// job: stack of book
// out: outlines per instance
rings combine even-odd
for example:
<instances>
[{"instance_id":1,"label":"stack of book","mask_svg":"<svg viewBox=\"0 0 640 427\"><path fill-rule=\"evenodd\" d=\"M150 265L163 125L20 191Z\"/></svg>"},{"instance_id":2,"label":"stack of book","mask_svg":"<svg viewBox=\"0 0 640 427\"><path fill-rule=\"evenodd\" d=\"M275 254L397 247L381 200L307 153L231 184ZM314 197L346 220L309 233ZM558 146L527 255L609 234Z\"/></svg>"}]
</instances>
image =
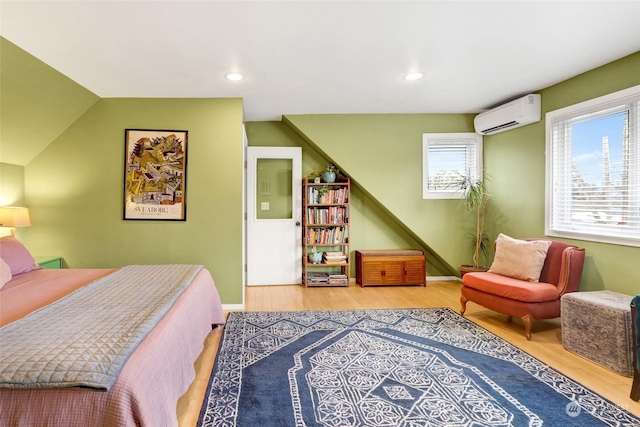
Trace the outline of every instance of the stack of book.
<instances>
[{"instance_id":1,"label":"stack of book","mask_svg":"<svg viewBox=\"0 0 640 427\"><path fill-rule=\"evenodd\" d=\"M340 226L336 227L324 228L317 227L309 228L306 239L307 239L306 244L341 244L347 242L348 231L347 226Z\"/></svg>"},{"instance_id":2,"label":"stack of book","mask_svg":"<svg viewBox=\"0 0 640 427\"><path fill-rule=\"evenodd\" d=\"M340 274L330 274L328 278L328 284L333 285L348 285L348 278L346 275Z\"/></svg>"},{"instance_id":3,"label":"stack of book","mask_svg":"<svg viewBox=\"0 0 640 427\"><path fill-rule=\"evenodd\" d=\"M314 284L318 285L323 284L327 284L329 283L329 279L330 277L328 273L308 273L307 276L307 283L310 284Z\"/></svg>"},{"instance_id":4,"label":"stack of book","mask_svg":"<svg viewBox=\"0 0 640 427\"><path fill-rule=\"evenodd\" d=\"M320 196L320 188L315 186L308 186L308 202L311 204L344 204L348 202L349 196L347 188L334 189L330 189Z\"/></svg>"},{"instance_id":5,"label":"stack of book","mask_svg":"<svg viewBox=\"0 0 640 427\"><path fill-rule=\"evenodd\" d=\"M308 207L306 217L308 224L340 224L348 222L348 208L345 206L334 206L330 207Z\"/></svg>"},{"instance_id":6,"label":"stack of book","mask_svg":"<svg viewBox=\"0 0 640 427\"><path fill-rule=\"evenodd\" d=\"M338 251L332 252L333 251L329 251L324 253L324 262L327 264L337 264L344 263L346 260L346 255L342 252Z\"/></svg>"}]
</instances>

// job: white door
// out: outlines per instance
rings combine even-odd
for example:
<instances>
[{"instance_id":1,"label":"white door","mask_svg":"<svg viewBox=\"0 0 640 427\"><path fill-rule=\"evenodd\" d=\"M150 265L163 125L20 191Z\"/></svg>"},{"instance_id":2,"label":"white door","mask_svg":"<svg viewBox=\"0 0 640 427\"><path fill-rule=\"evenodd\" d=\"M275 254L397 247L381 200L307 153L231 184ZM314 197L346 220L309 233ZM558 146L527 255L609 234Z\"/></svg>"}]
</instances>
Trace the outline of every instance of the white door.
<instances>
[{"instance_id":1,"label":"white door","mask_svg":"<svg viewBox=\"0 0 640 427\"><path fill-rule=\"evenodd\" d=\"M301 258L302 254L301 217L301 147L247 147L247 285L284 285L301 283Z\"/></svg>"}]
</instances>

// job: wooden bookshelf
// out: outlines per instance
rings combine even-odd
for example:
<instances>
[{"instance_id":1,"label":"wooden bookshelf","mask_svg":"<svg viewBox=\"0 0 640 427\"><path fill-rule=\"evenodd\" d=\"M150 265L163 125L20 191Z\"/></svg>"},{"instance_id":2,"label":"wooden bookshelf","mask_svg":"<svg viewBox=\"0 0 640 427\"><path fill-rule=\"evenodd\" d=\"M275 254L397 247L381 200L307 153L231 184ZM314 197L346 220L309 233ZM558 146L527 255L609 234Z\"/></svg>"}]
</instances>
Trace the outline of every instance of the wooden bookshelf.
<instances>
[{"instance_id":1,"label":"wooden bookshelf","mask_svg":"<svg viewBox=\"0 0 640 427\"><path fill-rule=\"evenodd\" d=\"M306 178L303 181L303 231L302 284L307 287L316 286L349 286L349 270L350 266L349 253L349 210L350 182L349 178L339 179L332 183L315 182ZM314 261L314 253L322 253L322 256L317 255Z\"/></svg>"}]
</instances>

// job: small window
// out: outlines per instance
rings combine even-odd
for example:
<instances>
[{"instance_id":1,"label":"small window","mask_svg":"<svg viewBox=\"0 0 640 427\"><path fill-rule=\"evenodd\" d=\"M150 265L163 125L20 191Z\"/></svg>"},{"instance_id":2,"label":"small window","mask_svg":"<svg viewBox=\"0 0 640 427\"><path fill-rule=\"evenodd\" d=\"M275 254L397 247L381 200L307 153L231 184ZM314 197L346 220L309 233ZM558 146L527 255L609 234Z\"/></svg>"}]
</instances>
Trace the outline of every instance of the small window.
<instances>
[{"instance_id":1,"label":"small window","mask_svg":"<svg viewBox=\"0 0 640 427\"><path fill-rule=\"evenodd\" d=\"M424 133L423 138L423 199L451 199L463 197L462 186L463 177L470 175L476 179L482 179L482 136L476 133Z\"/></svg>"},{"instance_id":2,"label":"small window","mask_svg":"<svg viewBox=\"0 0 640 427\"><path fill-rule=\"evenodd\" d=\"M547 235L640 247L640 85L631 88L547 113L546 118L546 195L545 226Z\"/></svg>"}]
</instances>

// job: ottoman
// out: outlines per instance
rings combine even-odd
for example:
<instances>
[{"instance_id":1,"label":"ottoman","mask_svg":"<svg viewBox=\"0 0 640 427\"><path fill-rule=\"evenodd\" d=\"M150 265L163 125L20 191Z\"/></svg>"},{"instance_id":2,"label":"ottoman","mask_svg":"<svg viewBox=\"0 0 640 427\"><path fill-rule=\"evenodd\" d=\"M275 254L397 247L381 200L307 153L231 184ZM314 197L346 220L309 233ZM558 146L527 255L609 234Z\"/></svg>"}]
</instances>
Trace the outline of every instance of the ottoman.
<instances>
[{"instance_id":1,"label":"ottoman","mask_svg":"<svg viewBox=\"0 0 640 427\"><path fill-rule=\"evenodd\" d=\"M591 360L615 372L628 377L633 376L632 335L630 308L631 296L609 291L595 291L591 292L574 292L563 295L561 299L561 311L562 339L564 347L571 352Z\"/></svg>"}]
</instances>

